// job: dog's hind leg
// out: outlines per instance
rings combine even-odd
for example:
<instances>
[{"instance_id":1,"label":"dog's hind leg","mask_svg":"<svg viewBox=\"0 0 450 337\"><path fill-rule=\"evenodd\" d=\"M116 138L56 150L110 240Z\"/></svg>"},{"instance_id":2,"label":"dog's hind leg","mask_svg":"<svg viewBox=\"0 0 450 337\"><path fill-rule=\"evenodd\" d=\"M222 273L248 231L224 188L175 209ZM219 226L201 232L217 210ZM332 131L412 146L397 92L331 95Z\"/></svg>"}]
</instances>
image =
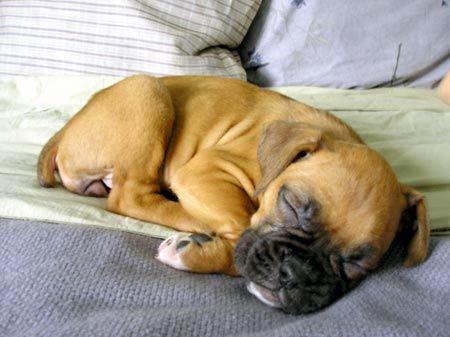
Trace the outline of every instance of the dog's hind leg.
<instances>
[{"instance_id":1,"label":"dog's hind leg","mask_svg":"<svg viewBox=\"0 0 450 337\"><path fill-rule=\"evenodd\" d=\"M159 177L172 132L175 116L170 93L161 81L150 76L138 75L126 79L98 93L94 97L76 117L66 134L69 138L66 142L70 145L77 140L84 143L79 152L70 157L75 158L83 157L84 161L95 167L113 167L111 190L108 197L108 211L150 222L158 223L182 231L203 232L208 229L191 215L178 203L167 199L162 193ZM101 126L101 128L86 129L89 123Z\"/></svg>"}]
</instances>

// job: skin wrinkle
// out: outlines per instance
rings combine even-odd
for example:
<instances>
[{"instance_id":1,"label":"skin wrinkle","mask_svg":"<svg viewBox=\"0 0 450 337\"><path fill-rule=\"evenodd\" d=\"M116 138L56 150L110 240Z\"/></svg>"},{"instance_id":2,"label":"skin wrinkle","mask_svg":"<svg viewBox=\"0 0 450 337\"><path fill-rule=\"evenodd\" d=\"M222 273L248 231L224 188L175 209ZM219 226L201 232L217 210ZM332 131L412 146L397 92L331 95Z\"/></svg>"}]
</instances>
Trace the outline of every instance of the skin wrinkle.
<instances>
[{"instance_id":1,"label":"skin wrinkle","mask_svg":"<svg viewBox=\"0 0 450 337\"><path fill-rule=\"evenodd\" d=\"M318 296L317 289L317 282L320 278L322 280L320 284L330 282L328 287L332 287L329 290L325 291L325 296L317 301L323 301L328 304L333 300L336 293L340 291L338 288L343 287L341 278L332 276L333 272L333 268L326 267L323 271L326 274L322 274L318 279L308 272L304 273L300 282L301 286L297 286L296 288L288 288L281 283L277 286L278 280L277 282L278 277L274 275L275 276L270 276L262 277L265 273L260 270L256 271L258 276L253 276L248 272L253 273L257 270L248 270L249 263L252 263L247 260L243 263L248 267L244 267L237 262L238 269L243 268L248 271L242 273L255 282L262 282L262 284L260 283L264 288L273 292L273 297L278 298L281 305L286 311L295 313L296 311L303 312L307 312L309 307L311 304L314 311L318 308L316 306L310 303L304 304L306 303L299 302L300 308L291 308L292 304L289 299L292 292L301 291L305 294L297 296L304 299L311 298L311 295ZM303 268L310 268L306 266L313 264L312 256L308 256L302 261ZM309 290L303 286L310 282L308 281L309 277L314 277L311 281L313 281L314 287ZM290 253L286 256L282 256L281 259L284 260L289 259L295 257L295 253ZM263 264L259 262L254 263L258 268L262 268ZM302 246L306 251L310 251L310 246ZM289 243L289 239L283 239L284 235L281 242ZM253 232L252 239L256 238L256 232ZM239 252L240 247L238 244L237 251ZM334 286L339 287L333 290L332 290ZM323 252L323 246L319 249ZM295 278L297 283L299 282L298 278ZM253 255L253 259L257 257L256 255ZM258 242L262 238L257 238ZM262 256L258 256L259 261ZM280 278L283 274L278 274ZM252 256L251 254L247 254L247 256ZM293 276L287 276L288 279ZM299 275L292 274L296 277ZM271 279L273 283L269 283ZM274 305L278 305L275 302ZM278 240L278 245L280 242ZM236 255L239 256L239 253ZM347 287L348 285L344 286Z\"/></svg>"}]
</instances>

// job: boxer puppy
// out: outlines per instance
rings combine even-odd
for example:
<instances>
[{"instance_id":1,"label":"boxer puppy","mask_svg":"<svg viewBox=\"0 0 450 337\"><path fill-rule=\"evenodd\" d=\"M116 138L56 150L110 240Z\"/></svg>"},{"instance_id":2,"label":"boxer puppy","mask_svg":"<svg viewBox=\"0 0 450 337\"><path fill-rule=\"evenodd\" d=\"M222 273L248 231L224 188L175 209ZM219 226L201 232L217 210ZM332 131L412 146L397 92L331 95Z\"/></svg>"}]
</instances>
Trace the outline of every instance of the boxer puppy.
<instances>
[{"instance_id":1,"label":"boxer puppy","mask_svg":"<svg viewBox=\"0 0 450 337\"><path fill-rule=\"evenodd\" d=\"M313 108L274 92L237 80L208 77L170 77L158 79L140 74L126 79L97 93L44 147L39 157L38 176L40 184L45 187L56 186L55 170L68 190L83 195L108 198L108 211L163 225L192 234L178 234L163 241L159 248L157 258L164 263L181 270L204 273L222 272L232 275L240 274L248 279L249 290L265 303L292 313L304 313L320 309L335 300L376 267L398 233L406 233L407 252L405 265L412 266L424 260L427 252L429 232L424 196L412 188L399 183L392 169L382 156L368 147L350 127L329 113Z\"/></svg>"}]
</instances>

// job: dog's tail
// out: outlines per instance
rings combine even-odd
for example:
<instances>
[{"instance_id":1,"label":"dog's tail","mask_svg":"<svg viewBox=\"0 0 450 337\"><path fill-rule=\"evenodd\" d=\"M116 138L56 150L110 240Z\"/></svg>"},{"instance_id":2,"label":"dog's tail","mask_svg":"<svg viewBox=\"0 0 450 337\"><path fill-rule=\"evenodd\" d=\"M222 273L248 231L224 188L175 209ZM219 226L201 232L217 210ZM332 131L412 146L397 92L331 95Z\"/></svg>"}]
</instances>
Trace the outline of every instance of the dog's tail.
<instances>
[{"instance_id":1,"label":"dog's tail","mask_svg":"<svg viewBox=\"0 0 450 337\"><path fill-rule=\"evenodd\" d=\"M63 130L61 130L53 136L46 144L43 148L39 156L37 168L37 172L39 184L44 187L55 187L55 175L54 175L56 168L56 157L59 143L62 136Z\"/></svg>"}]
</instances>

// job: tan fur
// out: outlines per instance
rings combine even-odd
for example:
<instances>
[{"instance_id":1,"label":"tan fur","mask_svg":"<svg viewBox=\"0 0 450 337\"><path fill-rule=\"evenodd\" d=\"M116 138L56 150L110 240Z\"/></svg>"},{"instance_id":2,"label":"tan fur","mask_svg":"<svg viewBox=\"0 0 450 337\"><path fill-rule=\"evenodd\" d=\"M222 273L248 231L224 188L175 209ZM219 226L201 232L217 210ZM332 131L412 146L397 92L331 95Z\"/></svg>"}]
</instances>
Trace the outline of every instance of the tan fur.
<instances>
[{"instance_id":1,"label":"tan fur","mask_svg":"<svg viewBox=\"0 0 450 337\"><path fill-rule=\"evenodd\" d=\"M62 131L60 131L51 138L47 143L41 152L38 162L38 177L40 185L44 187L54 187L56 183L55 178L54 172L56 169L56 156L60 139L61 139Z\"/></svg>"},{"instance_id":2,"label":"tan fur","mask_svg":"<svg viewBox=\"0 0 450 337\"><path fill-rule=\"evenodd\" d=\"M108 209L113 212L165 225L178 230L214 235L214 239L201 247L191 245L183 254L183 260L190 270L200 272L224 272L235 275L232 257L233 248L241 233L250 226L262 226L264 220L280 217L276 205L279 188L287 184L299 193L308 193L321 203L320 220L336 245L346 251L368 242L377 248L377 260L387 250L399 228L401 214L410 204L408 197L416 192L399 184L391 168L381 156L366 146L352 129L334 116L292 100L279 94L236 80L207 77L170 77L160 79L142 75L128 78L96 94L88 103L43 149L38 164L39 180L42 186L54 186L54 169L59 170L67 189L84 195L89 182L100 179L113 170L113 186L108 198ZM425 259L428 237L428 230L420 224L419 230L410 245L407 264L412 265ZM179 202L168 200L160 192L169 188L177 195ZM417 208L419 224L426 220L426 210L420 201ZM308 159L290 163L300 150L312 153ZM57 167L51 164L57 154Z\"/></svg>"}]
</instances>

